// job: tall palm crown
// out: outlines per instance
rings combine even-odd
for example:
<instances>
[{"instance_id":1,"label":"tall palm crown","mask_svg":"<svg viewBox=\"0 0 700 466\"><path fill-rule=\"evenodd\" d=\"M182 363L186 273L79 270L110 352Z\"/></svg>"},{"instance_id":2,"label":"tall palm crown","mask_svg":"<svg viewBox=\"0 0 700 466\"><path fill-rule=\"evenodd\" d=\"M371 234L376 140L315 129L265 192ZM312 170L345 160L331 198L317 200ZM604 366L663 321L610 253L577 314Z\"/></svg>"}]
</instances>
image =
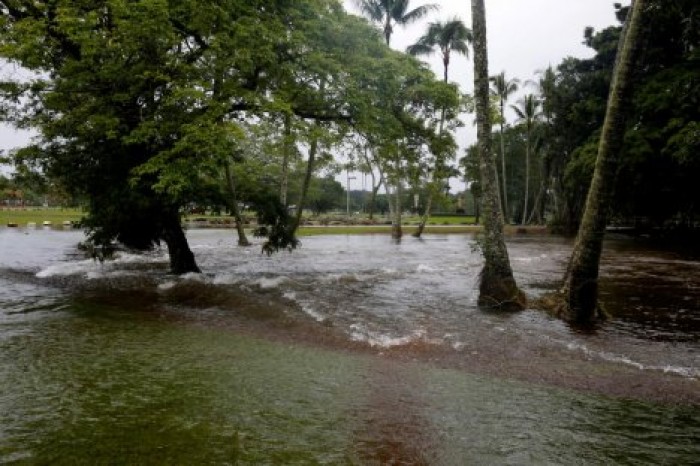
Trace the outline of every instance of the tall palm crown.
<instances>
[{"instance_id":1,"label":"tall palm crown","mask_svg":"<svg viewBox=\"0 0 700 466\"><path fill-rule=\"evenodd\" d=\"M421 37L416 44L408 47L407 51L412 55L431 55L437 48L440 52L442 57L444 68L444 81L448 82L448 70L450 62L450 55L452 51L467 56L469 52L469 46L472 42L472 33L459 18L455 18L446 22L434 22L429 24L426 34Z\"/></svg>"},{"instance_id":2,"label":"tall palm crown","mask_svg":"<svg viewBox=\"0 0 700 466\"><path fill-rule=\"evenodd\" d=\"M504 71L499 74L490 77L491 85L491 93L499 98L499 103L501 108L501 112L503 112L505 104L509 97L518 90L520 82L517 78L507 79Z\"/></svg>"},{"instance_id":3,"label":"tall palm crown","mask_svg":"<svg viewBox=\"0 0 700 466\"><path fill-rule=\"evenodd\" d=\"M517 115L519 120L525 123L527 130L531 130L536 120L538 120L542 115L540 107L542 102L533 94L526 95L518 101L518 106L513 105L511 107Z\"/></svg>"},{"instance_id":4,"label":"tall palm crown","mask_svg":"<svg viewBox=\"0 0 700 466\"><path fill-rule=\"evenodd\" d=\"M389 46L394 24L404 26L410 24L425 17L429 12L438 9L438 5L430 4L419 6L413 9L409 10L409 6L410 0L355 0L355 3L364 15L373 22L383 24L383 30L387 46Z\"/></svg>"},{"instance_id":5,"label":"tall palm crown","mask_svg":"<svg viewBox=\"0 0 700 466\"><path fill-rule=\"evenodd\" d=\"M553 115L553 104L554 94L556 91L556 74L552 67L550 66L543 71L539 71L538 73L540 77L537 83L537 86L542 97L542 112L548 122L551 122Z\"/></svg>"}]
</instances>

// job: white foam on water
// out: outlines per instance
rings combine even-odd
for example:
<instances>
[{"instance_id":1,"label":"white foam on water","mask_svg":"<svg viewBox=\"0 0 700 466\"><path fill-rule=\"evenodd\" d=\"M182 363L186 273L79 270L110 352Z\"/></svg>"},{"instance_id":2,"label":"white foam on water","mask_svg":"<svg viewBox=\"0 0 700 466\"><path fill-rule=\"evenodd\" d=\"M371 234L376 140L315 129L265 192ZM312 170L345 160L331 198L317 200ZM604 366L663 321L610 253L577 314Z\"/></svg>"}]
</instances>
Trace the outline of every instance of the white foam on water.
<instances>
[{"instance_id":1,"label":"white foam on water","mask_svg":"<svg viewBox=\"0 0 700 466\"><path fill-rule=\"evenodd\" d=\"M264 277L259 279L255 282L261 289L272 289L277 288L281 285L289 280L287 276L277 276L279 277L268 278Z\"/></svg>"},{"instance_id":2,"label":"white foam on water","mask_svg":"<svg viewBox=\"0 0 700 466\"><path fill-rule=\"evenodd\" d=\"M123 270L110 270L106 268L101 269L87 272L86 277L88 280L92 280L109 278L113 278L129 276L133 275L133 273L129 271Z\"/></svg>"},{"instance_id":3,"label":"white foam on water","mask_svg":"<svg viewBox=\"0 0 700 466\"><path fill-rule=\"evenodd\" d=\"M176 286L177 282L175 281L168 281L158 285L158 289L162 291L166 291L171 289Z\"/></svg>"},{"instance_id":4,"label":"white foam on water","mask_svg":"<svg viewBox=\"0 0 700 466\"><path fill-rule=\"evenodd\" d=\"M439 270L435 268L428 265L423 264L419 264L417 267L416 271L419 272L435 272Z\"/></svg>"},{"instance_id":5,"label":"white foam on water","mask_svg":"<svg viewBox=\"0 0 700 466\"><path fill-rule=\"evenodd\" d=\"M239 283L241 279L240 275L229 273L223 274L217 274L212 278L212 283L216 285L233 285Z\"/></svg>"},{"instance_id":6,"label":"white foam on water","mask_svg":"<svg viewBox=\"0 0 700 466\"><path fill-rule=\"evenodd\" d=\"M515 257L511 259L514 261L523 262L528 263L540 260L545 259L548 257L546 254L541 254L537 256L519 257Z\"/></svg>"},{"instance_id":7,"label":"white foam on water","mask_svg":"<svg viewBox=\"0 0 700 466\"><path fill-rule=\"evenodd\" d=\"M182 281L192 281L202 283L208 282L209 278L205 275L201 273L191 272L179 276Z\"/></svg>"},{"instance_id":8,"label":"white foam on water","mask_svg":"<svg viewBox=\"0 0 700 466\"><path fill-rule=\"evenodd\" d=\"M302 305L301 308L303 312L310 316L315 320L318 322L323 322L327 319L324 315L317 311L312 307L308 305Z\"/></svg>"},{"instance_id":9,"label":"white foam on water","mask_svg":"<svg viewBox=\"0 0 700 466\"><path fill-rule=\"evenodd\" d=\"M165 252L156 250L155 253L150 253L143 254L124 252L119 252L114 255L113 259L107 261L104 263L112 263L119 264L117 263L133 264L161 262L166 262L169 260L167 255Z\"/></svg>"},{"instance_id":10,"label":"white foam on water","mask_svg":"<svg viewBox=\"0 0 700 466\"><path fill-rule=\"evenodd\" d=\"M353 341L367 343L372 347L389 348L406 345L416 342L423 342L438 345L443 344L442 340L426 338L426 333L424 329L418 329L407 335L401 336L396 336L375 332L368 329L361 324L353 324L350 326L351 332L350 336Z\"/></svg>"}]
</instances>

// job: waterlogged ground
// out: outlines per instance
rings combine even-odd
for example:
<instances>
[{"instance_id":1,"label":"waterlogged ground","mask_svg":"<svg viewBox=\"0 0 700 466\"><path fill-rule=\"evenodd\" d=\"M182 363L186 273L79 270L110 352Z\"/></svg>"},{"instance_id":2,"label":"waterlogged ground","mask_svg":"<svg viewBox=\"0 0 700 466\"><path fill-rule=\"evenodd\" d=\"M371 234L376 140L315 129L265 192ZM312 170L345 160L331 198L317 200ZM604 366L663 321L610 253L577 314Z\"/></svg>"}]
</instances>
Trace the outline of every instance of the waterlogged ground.
<instances>
[{"instance_id":1,"label":"waterlogged ground","mask_svg":"<svg viewBox=\"0 0 700 466\"><path fill-rule=\"evenodd\" d=\"M266 257L257 248L239 249L230 231L190 231L190 242L205 273L201 276L167 276L167 260L161 251L146 255L123 254L114 262L102 264L84 260L74 251L80 233L36 230L0 230L0 464L319 464L695 464L700 451L700 263L673 252L652 250L621 239L606 243L602 290L607 309L617 317L592 333L580 333L534 309L508 316L484 313L475 306L480 259L471 236L428 236L423 242L410 238L395 246L384 236L337 236L305 238L301 250ZM550 289L561 275L571 247L569 240L539 236L511 238L508 245L517 280L531 297Z\"/></svg>"}]
</instances>

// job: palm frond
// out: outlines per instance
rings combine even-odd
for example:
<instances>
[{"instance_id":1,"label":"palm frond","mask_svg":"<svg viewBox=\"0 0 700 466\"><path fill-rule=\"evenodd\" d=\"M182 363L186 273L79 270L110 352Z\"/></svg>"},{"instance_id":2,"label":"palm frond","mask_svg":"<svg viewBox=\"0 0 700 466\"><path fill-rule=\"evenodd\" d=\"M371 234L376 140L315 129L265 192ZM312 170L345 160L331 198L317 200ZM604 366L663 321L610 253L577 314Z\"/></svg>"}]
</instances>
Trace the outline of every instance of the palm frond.
<instances>
[{"instance_id":1,"label":"palm frond","mask_svg":"<svg viewBox=\"0 0 700 466\"><path fill-rule=\"evenodd\" d=\"M525 112L519 107L515 105L511 105L511 109L515 112L519 120L524 120L527 118Z\"/></svg>"},{"instance_id":2,"label":"palm frond","mask_svg":"<svg viewBox=\"0 0 700 466\"><path fill-rule=\"evenodd\" d=\"M385 13L381 0L354 0L354 4L360 11L362 15L374 22L380 22L383 20Z\"/></svg>"},{"instance_id":3,"label":"palm frond","mask_svg":"<svg viewBox=\"0 0 700 466\"><path fill-rule=\"evenodd\" d=\"M423 42L419 40L419 42L410 46L406 50L408 54L415 56L428 56L432 55L435 51L434 47Z\"/></svg>"},{"instance_id":4,"label":"palm frond","mask_svg":"<svg viewBox=\"0 0 700 466\"><path fill-rule=\"evenodd\" d=\"M406 4L402 11L398 8L392 11L392 17L396 23L403 25L407 25L417 21L423 18L431 12L439 10L439 6L435 4L428 4L417 7L410 11L406 11L408 6L408 0L400 0L396 2L397 5Z\"/></svg>"}]
</instances>

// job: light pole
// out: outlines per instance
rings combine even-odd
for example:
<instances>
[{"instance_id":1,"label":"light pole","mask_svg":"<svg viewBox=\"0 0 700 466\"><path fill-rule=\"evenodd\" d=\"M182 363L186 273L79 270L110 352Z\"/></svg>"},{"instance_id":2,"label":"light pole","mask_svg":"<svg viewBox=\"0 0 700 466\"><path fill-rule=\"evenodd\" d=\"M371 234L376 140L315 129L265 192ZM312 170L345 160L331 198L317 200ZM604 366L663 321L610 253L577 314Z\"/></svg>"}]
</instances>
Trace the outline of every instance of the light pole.
<instances>
[{"instance_id":1,"label":"light pole","mask_svg":"<svg viewBox=\"0 0 700 466\"><path fill-rule=\"evenodd\" d=\"M346 185L346 216L349 217L350 215L350 180L355 179L357 178L354 176L351 177L349 174L349 168L347 168L346 171L347 180Z\"/></svg>"}]
</instances>

